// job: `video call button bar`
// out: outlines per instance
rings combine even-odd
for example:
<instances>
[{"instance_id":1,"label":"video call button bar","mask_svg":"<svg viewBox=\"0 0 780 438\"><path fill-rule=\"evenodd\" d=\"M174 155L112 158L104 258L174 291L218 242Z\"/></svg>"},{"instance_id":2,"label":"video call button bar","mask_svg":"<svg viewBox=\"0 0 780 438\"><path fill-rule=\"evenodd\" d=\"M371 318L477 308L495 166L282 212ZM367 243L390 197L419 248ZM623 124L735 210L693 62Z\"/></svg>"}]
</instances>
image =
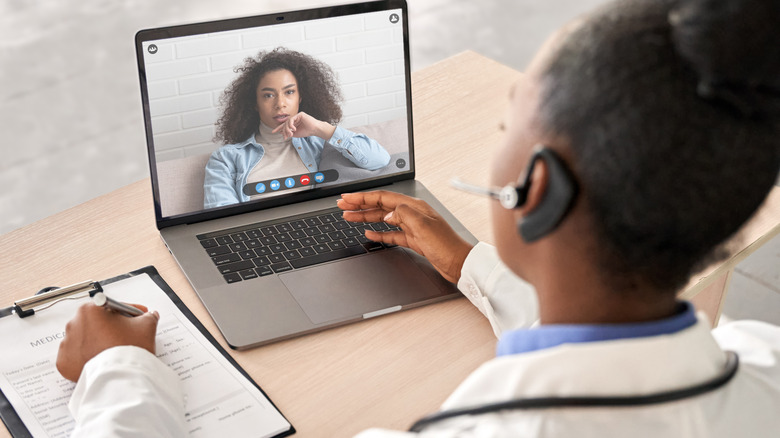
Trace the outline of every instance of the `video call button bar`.
<instances>
[{"instance_id":1,"label":"video call button bar","mask_svg":"<svg viewBox=\"0 0 780 438\"><path fill-rule=\"evenodd\" d=\"M248 196L252 196L260 194L278 192L289 189L305 187L327 182L334 182L339 178L339 174L337 170L331 169L322 171L310 173L295 175L257 182L250 182L244 185L243 189L243 193Z\"/></svg>"}]
</instances>

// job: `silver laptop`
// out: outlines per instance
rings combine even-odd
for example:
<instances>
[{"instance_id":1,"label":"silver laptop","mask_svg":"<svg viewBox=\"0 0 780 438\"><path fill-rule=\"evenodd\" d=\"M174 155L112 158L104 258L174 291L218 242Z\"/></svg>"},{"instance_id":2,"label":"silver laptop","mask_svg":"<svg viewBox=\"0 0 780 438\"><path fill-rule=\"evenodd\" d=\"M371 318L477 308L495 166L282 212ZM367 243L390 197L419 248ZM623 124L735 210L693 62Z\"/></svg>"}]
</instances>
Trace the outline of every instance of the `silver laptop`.
<instances>
[{"instance_id":1,"label":"silver laptop","mask_svg":"<svg viewBox=\"0 0 780 438\"><path fill-rule=\"evenodd\" d=\"M363 230L393 231L386 223L356 224L344 221L335 203L341 193L377 189L396 191L426 200L468 241L477 241L415 178L407 13L405 0L378 1L138 31L135 38L157 226L166 244L231 347L244 349L458 296L458 291L415 252L367 240Z\"/></svg>"}]
</instances>

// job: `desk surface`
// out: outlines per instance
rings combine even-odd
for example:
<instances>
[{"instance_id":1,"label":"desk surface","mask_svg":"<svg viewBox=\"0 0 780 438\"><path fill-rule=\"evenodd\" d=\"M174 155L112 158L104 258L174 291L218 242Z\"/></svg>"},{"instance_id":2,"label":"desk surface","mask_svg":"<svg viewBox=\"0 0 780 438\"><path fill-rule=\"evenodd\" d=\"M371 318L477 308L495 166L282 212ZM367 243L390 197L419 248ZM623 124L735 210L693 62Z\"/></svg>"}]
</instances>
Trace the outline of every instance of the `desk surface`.
<instances>
[{"instance_id":1,"label":"desk surface","mask_svg":"<svg viewBox=\"0 0 780 438\"><path fill-rule=\"evenodd\" d=\"M495 339L487 321L463 298L377 318L242 352L231 351L234 357L257 381L298 430L301 437L349 436L371 426L405 430L415 419L436 409L467 375L494 355ZM162 242L155 227L149 179L145 179L0 237L0 252L6 261L0 265L0 303L5 305L47 286L72 284L88 279L103 279L152 264L216 338L228 349L212 320ZM478 183L486 183L493 151L500 139L498 123L507 99L483 99L487 96L507 96L510 85L521 76L519 72L468 51L413 74L415 145L418 177L480 240L492 242L486 200L463 196L448 187L447 180L456 175ZM734 248L735 256L704 271L690 282L688 296L734 265L756 247L780 231L780 189L776 188L764 209L745 230ZM468 113L470 129L463 129L455 122ZM9 434L0 427L0 438Z\"/></svg>"}]
</instances>

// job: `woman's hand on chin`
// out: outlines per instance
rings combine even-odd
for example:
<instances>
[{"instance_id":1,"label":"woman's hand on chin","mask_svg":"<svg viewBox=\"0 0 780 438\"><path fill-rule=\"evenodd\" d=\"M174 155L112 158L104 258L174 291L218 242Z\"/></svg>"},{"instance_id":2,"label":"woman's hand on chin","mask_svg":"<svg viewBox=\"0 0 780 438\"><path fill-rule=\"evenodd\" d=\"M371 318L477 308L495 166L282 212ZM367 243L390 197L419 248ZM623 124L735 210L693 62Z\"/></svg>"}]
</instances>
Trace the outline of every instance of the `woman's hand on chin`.
<instances>
[{"instance_id":1,"label":"woman's hand on chin","mask_svg":"<svg viewBox=\"0 0 780 438\"><path fill-rule=\"evenodd\" d=\"M336 127L326 122L320 121L302 111L289 117L272 131L274 133L282 133L285 140L294 137L300 138L314 136L319 137L327 141L332 137Z\"/></svg>"}]
</instances>

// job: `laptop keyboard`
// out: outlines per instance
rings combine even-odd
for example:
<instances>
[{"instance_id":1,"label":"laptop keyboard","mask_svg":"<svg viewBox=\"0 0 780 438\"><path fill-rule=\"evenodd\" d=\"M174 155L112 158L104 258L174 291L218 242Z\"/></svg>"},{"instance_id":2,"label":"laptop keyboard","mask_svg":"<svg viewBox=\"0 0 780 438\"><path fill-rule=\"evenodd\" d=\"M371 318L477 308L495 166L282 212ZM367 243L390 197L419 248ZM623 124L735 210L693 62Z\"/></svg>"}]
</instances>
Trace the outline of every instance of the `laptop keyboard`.
<instances>
[{"instance_id":1,"label":"laptop keyboard","mask_svg":"<svg viewBox=\"0 0 780 438\"><path fill-rule=\"evenodd\" d=\"M254 224L198 236L201 244L227 283L233 283L310 266L383 249L394 246L368 240L364 235L364 230L369 229L379 232L396 231L401 229L382 222L376 223L356 223L344 221L340 209L334 209L303 216Z\"/></svg>"}]
</instances>

